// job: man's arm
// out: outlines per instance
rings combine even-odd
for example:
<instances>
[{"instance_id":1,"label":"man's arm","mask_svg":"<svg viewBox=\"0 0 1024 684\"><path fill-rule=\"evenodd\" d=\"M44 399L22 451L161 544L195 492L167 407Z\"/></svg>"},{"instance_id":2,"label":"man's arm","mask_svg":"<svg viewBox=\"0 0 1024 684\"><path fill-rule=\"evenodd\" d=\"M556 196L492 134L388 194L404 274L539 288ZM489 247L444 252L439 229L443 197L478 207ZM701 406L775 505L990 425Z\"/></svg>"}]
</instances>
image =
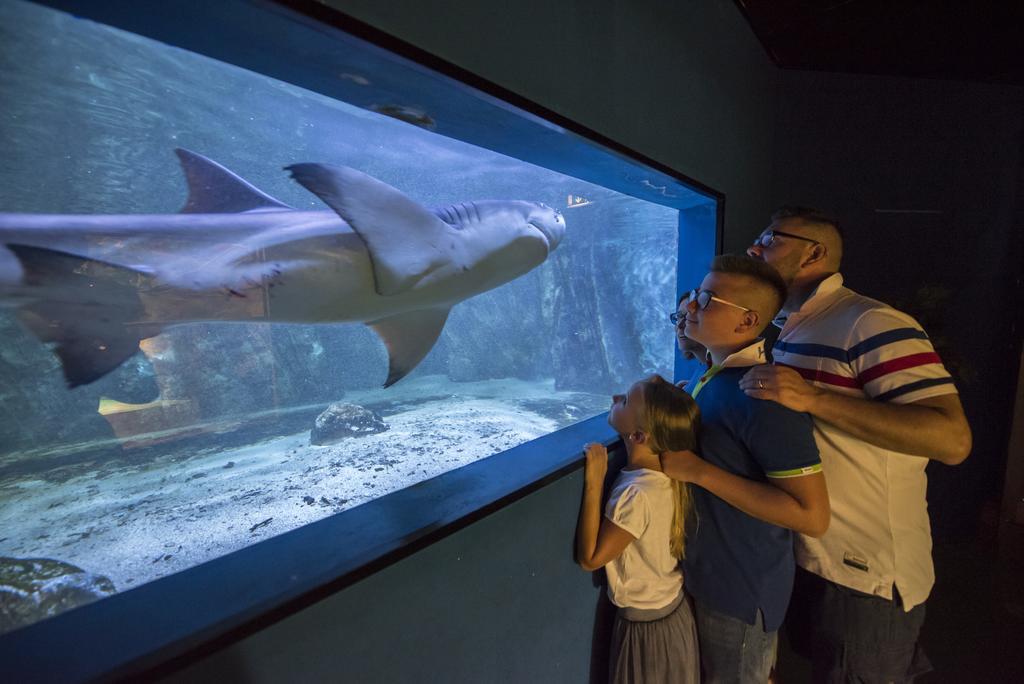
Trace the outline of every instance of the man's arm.
<instances>
[{"instance_id":1,"label":"man's arm","mask_svg":"<svg viewBox=\"0 0 1024 684\"><path fill-rule=\"evenodd\" d=\"M964 461L970 453L973 438L957 394L947 394L928 398L906 404L897 404L848 396L815 386L807 382L794 369L781 366L760 365L753 368L740 380L740 386L750 397L775 401L795 411L806 412L870 444L901 453L933 459L949 465L956 465Z\"/></svg>"},{"instance_id":2,"label":"man's arm","mask_svg":"<svg viewBox=\"0 0 1024 684\"><path fill-rule=\"evenodd\" d=\"M731 473L705 461L691 451L678 452L665 452L660 456L664 473L674 479L692 483L709 491L733 506L758 519L817 538L826 532L830 519L830 506L824 476L821 472L789 478L770 478L767 483L751 480Z\"/></svg>"}]
</instances>

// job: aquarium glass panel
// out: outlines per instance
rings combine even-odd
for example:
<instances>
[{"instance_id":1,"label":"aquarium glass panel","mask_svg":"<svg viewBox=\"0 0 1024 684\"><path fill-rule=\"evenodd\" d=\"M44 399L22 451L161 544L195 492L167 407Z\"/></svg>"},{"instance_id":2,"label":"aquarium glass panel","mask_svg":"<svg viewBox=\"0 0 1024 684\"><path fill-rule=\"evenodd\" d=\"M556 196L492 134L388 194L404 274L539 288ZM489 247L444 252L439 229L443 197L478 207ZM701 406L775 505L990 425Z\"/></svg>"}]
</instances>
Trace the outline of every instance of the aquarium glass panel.
<instances>
[{"instance_id":1,"label":"aquarium glass panel","mask_svg":"<svg viewBox=\"0 0 1024 684\"><path fill-rule=\"evenodd\" d=\"M530 160L529 148L505 145L501 125L488 144L488 119L459 122L399 97L403 72L376 73L366 65L384 57L356 40L336 45L343 58L330 74L356 104L202 54L33 3L0 2L0 244L0 633L174 573L546 435L607 410L609 394L648 374L674 375L674 331L667 318L675 303L681 214L703 207L715 217L712 199L610 163L618 182L603 185ZM460 96L552 135L566 132L467 89ZM406 65L410 89L421 88L424 70Z\"/></svg>"}]
</instances>

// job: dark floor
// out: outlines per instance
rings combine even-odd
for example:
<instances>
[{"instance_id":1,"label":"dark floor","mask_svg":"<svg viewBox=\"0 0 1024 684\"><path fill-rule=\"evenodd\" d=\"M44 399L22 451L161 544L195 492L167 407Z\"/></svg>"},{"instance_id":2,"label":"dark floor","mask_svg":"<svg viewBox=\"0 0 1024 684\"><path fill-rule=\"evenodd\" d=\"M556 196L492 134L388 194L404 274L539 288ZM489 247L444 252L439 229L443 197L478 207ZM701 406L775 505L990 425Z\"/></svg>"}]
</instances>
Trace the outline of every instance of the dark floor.
<instances>
[{"instance_id":1,"label":"dark floor","mask_svg":"<svg viewBox=\"0 0 1024 684\"><path fill-rule=\"evenodd\" d=\"M927 616L921 640L935 671L918 679L921 684L955 684L983 682L1024 684L1024 527L1010 525L1004 530L1002 547L998 547L992 533L990 540L977 539L960 543L937 543L933 551L937 580L927 605ZM792 652L784 637L780 640L777 680L780 684L810 682L810 663Z\"/></svg>"}]
</instances>

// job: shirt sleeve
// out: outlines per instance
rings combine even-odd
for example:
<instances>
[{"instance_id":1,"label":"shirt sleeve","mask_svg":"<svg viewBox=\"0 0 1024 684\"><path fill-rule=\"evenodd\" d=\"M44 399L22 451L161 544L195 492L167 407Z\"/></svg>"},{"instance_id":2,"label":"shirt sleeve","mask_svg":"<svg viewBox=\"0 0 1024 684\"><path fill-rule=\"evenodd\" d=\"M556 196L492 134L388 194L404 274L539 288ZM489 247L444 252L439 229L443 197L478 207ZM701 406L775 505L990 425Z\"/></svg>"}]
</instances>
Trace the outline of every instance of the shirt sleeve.
<instances>
[{"instance_id":1,"label":"shirt sleeve","mask_svg":"<svg viewBox=\"0 0 1024 684\"><path fill-rule=\"evenodd\" d=\"M745 445L766 476L774 479L806 476L822 471L820 457L813 430L813 420L809 414L797 412L773 401L763 400L753 400L754 406L744 437Z\"/></svg>"},{"instance_id":2,"label":"shirt sleeve","mask_svg":"<svg viewBox=\"0 0 1024 684\"><path fill-rule=\"evenodd\" d=\"M904 404L935 396L957 392L952 379L923 329L911 316L890 308L870 309L860 316L852 330L848 350L849 363L858 383L869 397L876 400Z\"/></svg>"},{"instance_id":3,"label":"shirt sleeve","mask_svg":"<svg viewBox=\"0 0 1024 684\"><path fill-rule=\"evenodd\" d=\"M617 496L613 493L606 506L605 516L618 526L628 532L635 538L639 539L648 526L650 514L647 500L640 488L633 484L629 484L620 491Z\"/></svg>"}]
</instances>

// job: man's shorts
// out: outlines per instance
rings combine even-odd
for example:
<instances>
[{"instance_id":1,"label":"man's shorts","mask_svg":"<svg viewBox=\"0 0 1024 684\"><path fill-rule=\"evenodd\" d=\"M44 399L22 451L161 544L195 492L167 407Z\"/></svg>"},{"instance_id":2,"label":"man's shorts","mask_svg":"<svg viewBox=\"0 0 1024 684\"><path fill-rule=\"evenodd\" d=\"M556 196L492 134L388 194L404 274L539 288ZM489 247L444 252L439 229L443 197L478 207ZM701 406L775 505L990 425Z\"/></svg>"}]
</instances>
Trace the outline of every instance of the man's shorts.
<instances>
[{"instance_id":1,"label":"man's shorts","mask_svg":"<svg viewBox=\"0 0 1024 684\"><path fill-rule=\"evenodd\" d=\"M917 642L925 616L925 605L919 604L906 613L895 587L893 600L867 594L833 583L798 567L793 595L786 619L787 634L796 651L813 661L814 682L844 683L909 682L933 668Z\"/></svg>"}]
</instances>

